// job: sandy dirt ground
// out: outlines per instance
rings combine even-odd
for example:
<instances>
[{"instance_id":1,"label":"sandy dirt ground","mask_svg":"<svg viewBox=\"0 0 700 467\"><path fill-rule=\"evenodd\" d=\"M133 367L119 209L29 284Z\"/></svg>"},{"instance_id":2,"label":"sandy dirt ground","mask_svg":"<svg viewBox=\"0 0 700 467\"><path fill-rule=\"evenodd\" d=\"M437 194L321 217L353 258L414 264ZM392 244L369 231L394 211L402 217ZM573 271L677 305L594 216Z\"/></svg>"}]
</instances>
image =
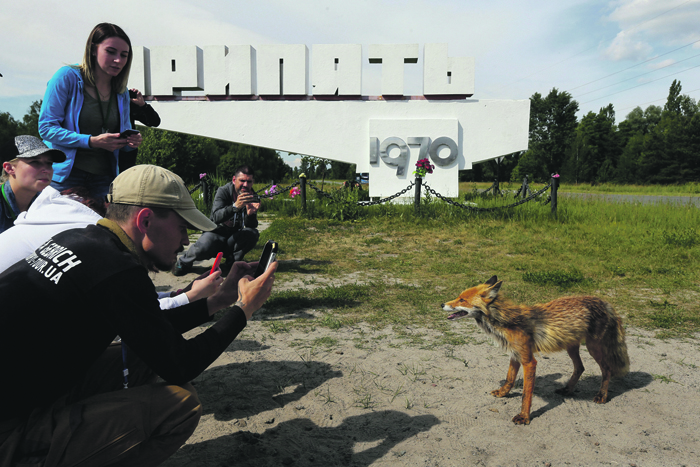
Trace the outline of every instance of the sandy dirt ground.
<instances>
[{"instance_id":1,"label":"sandy dirt ground","mask_svg":"<svg viewBox=\"0 0 700 467\"><path fill-rule=\"evenodd\" d=\"M197 430L184 446L163 465L169 467L202 466L514 466L663 466L700 465L700 371L700 339L660 340L644 330L627 329L627 342L631 364L631 373L610 383L610 401L602 406L592 402L600 384L600 368L582 347L582 357L586 369L573 397L566 398L553 392L564 385L573 370L566 352L539 356L530 426L515 426L510 419L520 411L523 372L509 397L498 399L488 394L505 382L509 356L488 340L470 319L453 322L454 328L477 339L477 343L426 349L411 342L413 336L429 342L436 333L418 328L376 330L368 326L343 327L336 330L319 327L312 331L273 332L263 320L284 320L321 315L321 311L310 309L290 317L267 310L259 312L222 356L193 382L204 406L203 415ZM160 291L180 288L211 264L209 260L179 279L163 272L153 278ZM200 327L187 334L192 337L205 329Z\"/></svg>"}]
</instances>

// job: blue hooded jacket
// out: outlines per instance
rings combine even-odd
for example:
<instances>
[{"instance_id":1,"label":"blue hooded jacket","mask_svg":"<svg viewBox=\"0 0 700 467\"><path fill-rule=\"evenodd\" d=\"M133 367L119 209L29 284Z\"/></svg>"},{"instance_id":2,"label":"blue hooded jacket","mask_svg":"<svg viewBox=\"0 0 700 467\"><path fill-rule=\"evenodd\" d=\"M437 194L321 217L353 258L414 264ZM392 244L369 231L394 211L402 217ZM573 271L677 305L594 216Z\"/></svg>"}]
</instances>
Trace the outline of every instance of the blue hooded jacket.
<instances>
[{"instance_id":1,"label":"blue hooded jacket","mask_svg":"<svg viewBox=\"0 0 700 467\"><path fill-rule=\"evenodd\" d=\"M73 66L65 66L58 70L48 83L40 111L38 127L40 135L48 147L62 150L66 155L65 162L53 164L54 171L53 180L57 182L63 182L69 175L72 169L77 148L89 148L89 141L90 135L80 133L78 122L84 99L84 81L79 69ZM122 93L117 95L120 125L120 132L131 128L129 113L130 99L127 89ZM113 159L111 163L114 178L118 173L118 162L119 150L115 150ZM121 150L133 150L127 146Z\"/></svg>"}]
</instances>

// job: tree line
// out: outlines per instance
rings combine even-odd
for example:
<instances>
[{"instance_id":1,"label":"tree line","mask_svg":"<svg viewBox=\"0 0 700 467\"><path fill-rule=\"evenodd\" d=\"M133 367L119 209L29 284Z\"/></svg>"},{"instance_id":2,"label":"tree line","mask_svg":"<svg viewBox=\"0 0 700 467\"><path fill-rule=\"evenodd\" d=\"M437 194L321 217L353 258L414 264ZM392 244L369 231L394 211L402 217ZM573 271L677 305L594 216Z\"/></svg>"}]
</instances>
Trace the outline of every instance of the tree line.
<instances>
[{"instance_id":1,"label":"tree line","mask_svg":"<svg viewBox=\"0 0 700 467\"><path fill-rule=\"evenodd\" d=\"M578 120L576 116L579 106L569 93L552 89L546 97L536 93L530 98L529 150L506 156L501 162L491 161L476 166L462 175L465 180L492 180L497 176L502 180L521 181L526 174L532 180L545 181L554 173L559 173L563 182L574 183L674 184L700 180L700 107L694 99L682 94L681 82L673 80L664 107L652 105L643 110L638 106L628 114L618 125L612 103L597 112L590 112Z\"/></svg>"},{"instance_id":2,"label":"tree line","mask_svg":"<svg viewBox=\"0 0 700 467\"><path fill-rule=\"evenodd\" d=\"M226 179L231 179L236 168L242 165L248 165L254 170L256 182L266 182L279 181L292 175L292 169L275 150L170 131L139 126L143 139L137 158L137 163L158 165L178 174L188 183L199 182L200 174L204 173Z\"/></svg>"}]
</instances>

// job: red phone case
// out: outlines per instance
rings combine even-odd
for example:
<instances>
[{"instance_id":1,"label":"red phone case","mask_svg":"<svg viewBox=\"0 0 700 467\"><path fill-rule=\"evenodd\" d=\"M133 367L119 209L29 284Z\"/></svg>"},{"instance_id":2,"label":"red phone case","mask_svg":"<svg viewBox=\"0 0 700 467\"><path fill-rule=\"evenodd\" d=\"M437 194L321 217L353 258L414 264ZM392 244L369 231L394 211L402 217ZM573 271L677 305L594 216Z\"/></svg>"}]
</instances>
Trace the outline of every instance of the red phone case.
<instances>
[{"instance_id":1,"label":"red phone case","mask_svg":"<svg viewBox=\"0 0 700 467\"><path fill-rule=\"evenodd\" d=\"M217 255L217 256L212 267L211 272L210 274L216 272L214 271L218 268L223 255L223 252L219 252Z\"/></svg>"}]
</instances>

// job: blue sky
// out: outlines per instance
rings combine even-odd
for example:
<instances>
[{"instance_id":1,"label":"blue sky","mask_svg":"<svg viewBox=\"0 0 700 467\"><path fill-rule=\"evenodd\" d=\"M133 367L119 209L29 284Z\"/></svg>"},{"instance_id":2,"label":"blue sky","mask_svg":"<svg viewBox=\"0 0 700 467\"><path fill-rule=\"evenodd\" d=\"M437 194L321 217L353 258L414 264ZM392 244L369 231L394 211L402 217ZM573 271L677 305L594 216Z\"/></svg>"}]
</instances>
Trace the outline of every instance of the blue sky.
<instances>
[{"instance_id":1,"label":"blue sky","mask_svg":"<svg viewBox=\"0 0 700 467\"><path fill-rule=\"evenodd\" d=\"M613 103L618 123L636 106L663 105L673 78L681 81L684 93L698 100L700 91L700 0L631 0L597 1L541 0L536 2L453 0L354 0L350 2L311 0L125 0L117 3L98 0L53 1L24 0L4 3L0 13L0 75L0 112L9 112L19 120L33 101L42 98L47 80L61 65L79 62L90 29L101 21L113 22L124 28L134 45L221 45L278 43L305 44L361 44L363 48L363 95L380 95L380 66L366 63L369 44L420 44L431 43L448 43L450 57L474 56L476 63L475 99L528 99L535 91L545 95L553 88L570 92L580 105L579 117ZM416 65L406 65L405 86L407 96L422 93L422 60Z\"/></svg>"}]
</instances>

